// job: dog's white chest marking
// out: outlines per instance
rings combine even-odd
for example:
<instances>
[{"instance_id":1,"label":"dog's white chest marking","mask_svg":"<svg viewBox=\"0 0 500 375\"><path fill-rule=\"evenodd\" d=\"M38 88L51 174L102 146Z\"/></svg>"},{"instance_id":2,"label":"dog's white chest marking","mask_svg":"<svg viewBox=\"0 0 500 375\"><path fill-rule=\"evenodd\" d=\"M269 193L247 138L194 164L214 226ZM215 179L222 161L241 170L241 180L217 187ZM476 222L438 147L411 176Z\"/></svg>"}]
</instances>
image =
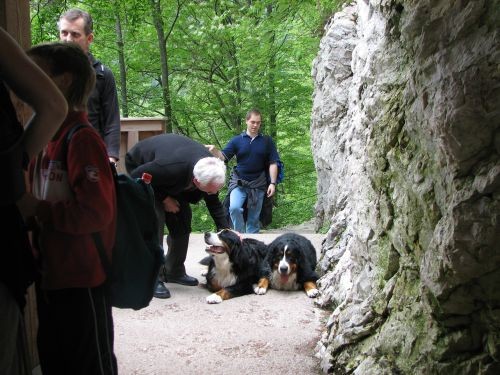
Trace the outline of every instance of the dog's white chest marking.
<instances>
[{"instance_id":1,"label":"dog's white chest marking","mask_svg":"<svg viewBox=\"0 0 500 375\"><path fill-rule=\"evenodd\" d=\"M228 258L221 259L215 258L215 267L211 271L214 279L222 288L233 285L235 284L237 279L235 274L232 272L232 268Z\"/></svg>"},{"instance_id":2,"label":"dog's white chest marking","mask_svg":"<svg viewBox=\"0 0 500 375\"><path fill-rule=\"evenodd\" d=\"M271 287L272 288L278 290L299 290L300 288L299 284L297 282L297 277L296 273L292 273L284 283L279 272L277 271L273 271L271 275L270 283Z\"/></svg>"}]
</instances>

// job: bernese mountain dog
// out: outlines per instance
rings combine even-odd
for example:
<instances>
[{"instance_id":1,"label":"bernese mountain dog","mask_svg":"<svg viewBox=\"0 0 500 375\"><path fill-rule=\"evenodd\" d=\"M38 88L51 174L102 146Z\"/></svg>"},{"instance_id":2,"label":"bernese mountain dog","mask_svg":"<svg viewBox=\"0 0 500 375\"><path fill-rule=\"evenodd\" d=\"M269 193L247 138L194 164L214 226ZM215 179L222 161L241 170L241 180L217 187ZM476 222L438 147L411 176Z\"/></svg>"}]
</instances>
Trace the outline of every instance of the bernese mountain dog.
<instances>
[{"instance_id":1,"label":"bernese mountain dog","mask_svg":"<svg viewBox=\"0 0 500 375\"><path fill-rule=\"evenodd\" d=\"M308 296L312 298L316 297L319 293L316 282L319 278L315 270L317 260L315 248L309 240L301 235L293 233L286 233L279 236L268 245L268 253L265 260L261 278L253 290L257 294L265 294L268 288L279 290L304 290Z\"/></svg>"},{"instance_id":2,"label":"bernese mountain dog","mask_svg":"<svg viewBox=\"0 0 500 375\"><path fill-rule=\"evenodd\" d=\"M206 298L207 303L212 304L216 304L231 298L253 293L254 287L259 279L267 251L267 247L264 242L255 239L247 238L242 238L238 233L228 229L225 229L216 233L206 232L204 238L207 245L206 251L211 255L208 266L208 270L206 274L207 288L213 293Z\"/></svg>"}]
</instances>

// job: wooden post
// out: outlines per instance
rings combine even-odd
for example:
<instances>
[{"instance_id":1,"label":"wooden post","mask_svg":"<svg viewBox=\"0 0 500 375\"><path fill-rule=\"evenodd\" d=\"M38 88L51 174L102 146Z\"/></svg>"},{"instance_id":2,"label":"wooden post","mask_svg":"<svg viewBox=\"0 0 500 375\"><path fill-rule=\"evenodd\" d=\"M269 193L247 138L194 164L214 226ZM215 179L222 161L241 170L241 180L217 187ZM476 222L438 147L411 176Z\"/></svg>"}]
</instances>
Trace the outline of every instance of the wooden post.
<instances>
[{"instance_id":1,"label":"wooden post","mask_svg":"<svg viewBox=\"0 0 500 375\"><path fill-rule=\"evenodd\" d=\"M13 36L24 49L28 48L31 44L29 8L29 0L4 0L0 2L0 25Z\"/></svg>"},{"instance_id":2,"label":"wooden post","mask_svg":"<svg viewBox=\"0 0 500 375\"><path fill-rule=\"evenodd\" d=\"M126 173L125 166L125 156L128 150L129 150L139 141L152 136L165 133L166 129L166 118L121 118L120 161L118 164L118 172L122 173Z\"/></svg>"},{"instance_id":3,"label":"wooden post","mask_svg":"<svg viewBox=\"0 0 500 375\"><path fill-rule=\"evenodd\" d=\"M0 3L0 25L25 49L30 47L31 43L29 8L29 0L2 0ZM27 303L24 314L28 348L30 356L31 369L35 368L39 363L36 345L37 321L36 300L33 286L28 289L27 299ZM12 95L13 102L21 122L25 123L31 115L31 111L27 106L23 105Z\"/></svg>"}]
</instances>

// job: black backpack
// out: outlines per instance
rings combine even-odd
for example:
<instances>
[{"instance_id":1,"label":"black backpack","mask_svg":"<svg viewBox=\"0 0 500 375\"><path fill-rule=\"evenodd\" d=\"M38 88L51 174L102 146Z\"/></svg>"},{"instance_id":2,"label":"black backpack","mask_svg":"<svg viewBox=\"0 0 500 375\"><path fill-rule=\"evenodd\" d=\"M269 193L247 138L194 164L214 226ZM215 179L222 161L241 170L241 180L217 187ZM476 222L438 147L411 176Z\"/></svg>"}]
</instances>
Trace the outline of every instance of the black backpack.
<instances>
[{"instance_id":1,"label":"black backpack","mask_svg":"<svg viewBox=\"0 0 500 375\"><path fill-rule=\"evenodd\" d=\"M93 238L99 253L103 267L107 276L107 286L112 306L120 308L130 308L137 310L148 306L153 297L159 270L164 261L163 250L159 242L157 219L154 207L154 194L151 185L140 179L133 179L124 174L117 174L116 169L112 163L116 190L117 208L117 222L115 244L113 248L112 262L107 258L101 237L98 233L93 233ZM77 125L68 132L66 139L66 149L75 131L87 125Z\"/></svg>"}]
</instances>

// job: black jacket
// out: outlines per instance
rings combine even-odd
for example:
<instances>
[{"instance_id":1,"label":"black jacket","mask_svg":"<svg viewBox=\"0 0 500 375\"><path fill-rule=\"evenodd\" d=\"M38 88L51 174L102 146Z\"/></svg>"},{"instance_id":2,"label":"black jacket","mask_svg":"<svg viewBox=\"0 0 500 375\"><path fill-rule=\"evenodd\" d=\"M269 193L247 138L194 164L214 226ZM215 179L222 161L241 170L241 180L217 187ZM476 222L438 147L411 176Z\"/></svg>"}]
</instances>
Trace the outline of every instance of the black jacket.
<instances>
[{"instance_id":1,"label":"black jacket","mask_svg":"<svg viewBox=\"0 0 500 375\"><path fill-rule=\"evenodd\" d=\"M127 171L132 178L140 178L145 171L152 175L152 184L156 199L162 201L168 196L184 200L190 203L197 203L203 199L217 227L221 229L229 227L222 205L217 194L208 194L197 189L192 185L194 165L202 158L214 156L203 145L187 137L174 134L163 134L147 138L139 142L127 152L125 163Z\"/></svg>"},{"instance_id":2,"label":"black jacket","mask_svg":"<svg viewBox=\"0 0 500 375\"><path fill-rule=\"evenodd\" d=\"M110 69L105 66L91 54L89 52L89 58L96 73L96 84L89 97L87 105L89 121L102 137L106 145L109 157L113 157L119 160L120 140L120 115L115 80L113 74Z\"/></svg>"}]
</instances>

